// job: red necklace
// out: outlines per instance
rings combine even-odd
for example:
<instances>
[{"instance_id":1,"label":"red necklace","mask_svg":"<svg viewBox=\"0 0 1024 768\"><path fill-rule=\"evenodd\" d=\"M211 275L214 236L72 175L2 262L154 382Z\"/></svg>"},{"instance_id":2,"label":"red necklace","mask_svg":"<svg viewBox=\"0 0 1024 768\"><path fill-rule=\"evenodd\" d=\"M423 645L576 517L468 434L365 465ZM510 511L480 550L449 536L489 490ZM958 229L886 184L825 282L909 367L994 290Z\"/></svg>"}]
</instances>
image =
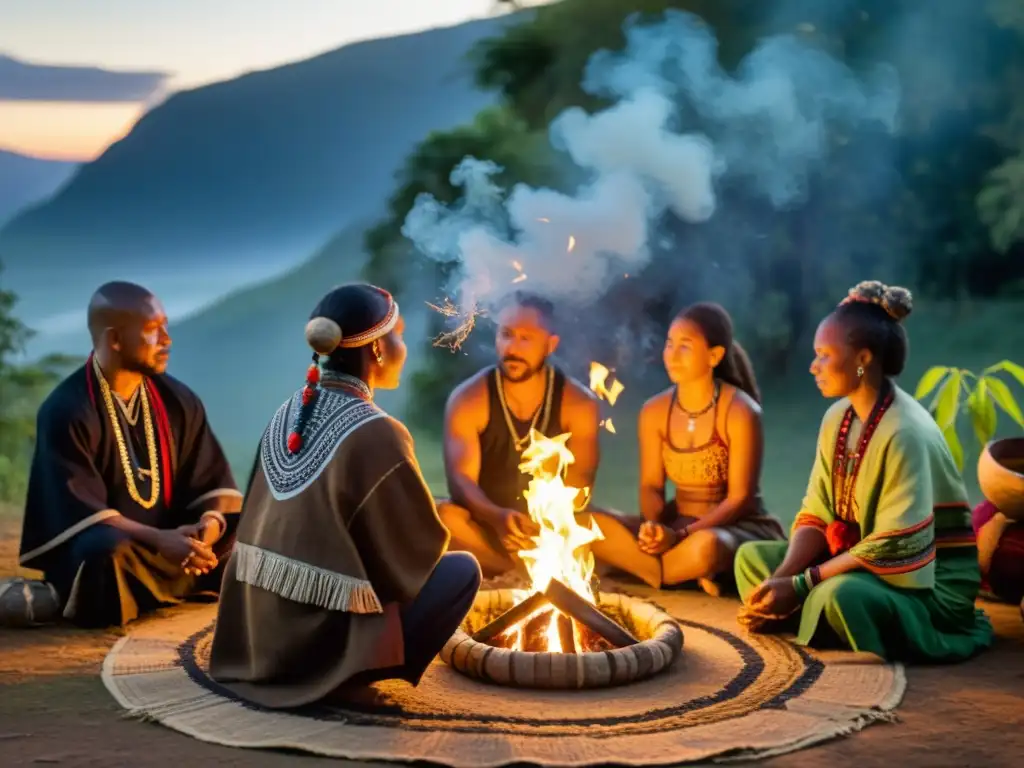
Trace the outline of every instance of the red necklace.
<instances>
[{"instance_id":1,"label":"red necklace","mask_svg":"<svg viewBox=\"0 0 1024 768\"><path fill-rule=\"evenodd\" d=\"M855 412L852 406L848 408L841 423L835 446L832 471L832 479L835 519L851 524L857 524L854 494L858 474L869 443L882 418L894 401L894 391L890 385L874 407L861 433L856 451L852 456L848 456L848 436Z\"/></svg>"}]
</instances>

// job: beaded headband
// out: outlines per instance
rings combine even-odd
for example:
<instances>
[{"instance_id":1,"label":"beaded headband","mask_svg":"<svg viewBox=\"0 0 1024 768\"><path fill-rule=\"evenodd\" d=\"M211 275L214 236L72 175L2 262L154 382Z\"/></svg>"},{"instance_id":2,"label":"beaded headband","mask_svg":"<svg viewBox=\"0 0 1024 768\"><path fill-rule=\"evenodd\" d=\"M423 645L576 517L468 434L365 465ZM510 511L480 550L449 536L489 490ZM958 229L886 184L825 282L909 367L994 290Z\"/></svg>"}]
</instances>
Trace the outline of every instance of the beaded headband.
<instances>
[{"instance_id":1,"label":"beaded headband","mask_svg":"<svg viewBox=\"0 0 1024 768\"><path fill-rule=\"evenodd\" d=\"M307 325L305 333L307 342L319 355L329 355L339 348L355 348L364 346L385 336L395 328L399 317L399 306L390 293L379 288L375 288L388 301L388 309L381 321L364 331L347 337L343 335L343 330L335 320L321 316L312 318Z\"/></svg>"},{"instance_id":2,"label":"beaded headband","mask_svg":"<svg viewBox=\"0 0 1024 768\"><path fill-rule=\"evenodd\" d=\"M389 308L384 318L378 323L364 332L341 339L339 346L343 348L352 348L362 346L383 337L393 330L397 323L399 315L399 309L398 304L388 292L381 290L381 292L389 300Z\"/></svg>"}]
</instances>

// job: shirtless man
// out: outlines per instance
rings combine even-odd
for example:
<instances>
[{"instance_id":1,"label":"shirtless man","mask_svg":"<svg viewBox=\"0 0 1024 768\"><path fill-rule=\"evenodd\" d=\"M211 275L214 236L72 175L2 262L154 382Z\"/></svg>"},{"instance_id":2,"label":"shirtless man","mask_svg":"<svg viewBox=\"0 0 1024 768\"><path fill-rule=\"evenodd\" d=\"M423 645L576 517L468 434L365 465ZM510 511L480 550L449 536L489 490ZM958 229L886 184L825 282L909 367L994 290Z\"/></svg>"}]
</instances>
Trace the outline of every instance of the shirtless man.
<instances>
[{"instance_id":1,"label":"shirtless man","mask_svg":"<svg viewBox=\"0 0 1024 768\"><path fill-rule=\"evenodd\" d=\"M549 437L571 432L567 445L576 460L567 470L566 485L593 489L599 458L599 407L596 397L584 386L547 362L560 343L553 326L553 304L532 294L516 293L499 314L496 347L498 363L475 374L453 391L446 406L444 433L444 460L450 500L438 500L438 510L451 535L450 549L470 552L476 556L486 577L505 573L522 563L515 552L532 547L530 538L537 530L529 516L524 493L530 478L519 471L522 450L529 444L530 427Z\"/></svg>"}]
</instances>

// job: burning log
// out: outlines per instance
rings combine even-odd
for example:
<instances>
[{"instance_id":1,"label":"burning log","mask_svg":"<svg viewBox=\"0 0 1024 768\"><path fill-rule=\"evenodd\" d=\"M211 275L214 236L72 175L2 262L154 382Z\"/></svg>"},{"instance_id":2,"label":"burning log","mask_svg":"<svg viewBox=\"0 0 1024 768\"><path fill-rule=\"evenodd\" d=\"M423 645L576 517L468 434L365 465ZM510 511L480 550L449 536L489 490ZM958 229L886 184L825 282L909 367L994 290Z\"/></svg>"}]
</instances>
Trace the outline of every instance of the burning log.
<instances>
[{"instance_id":1,"label":"burning log","mask_svg":"<svg viewBox=\"0 0 1024 768\"><path fill-rule=\"evenodd\" d=\"M617 648L635 645L639 642L631 633L601 612L596 606L592 605L556 579L552 579L545 590L544 595L551 604L564 614L573 618L581 624L595 632Z\"/></svg>"},{"instance_id":2,"label":"burning log","mask_svg":"<svg viewBox=\"0 0 1024 768\"><path fill-rule=\"evenodd\" d=\"M573 620L563 613L556 611L556 615L555 620L557 621L561 650L564 653L577 653Z\"/></svg>"},{"instance_id":3,"label":"burning log","mask_svg":"<svg viewBox=\"0 0 1024 768\"><path fill-rule=\"evenodd\" d=\"M530 616L549 602L543 593L534 593L504 613L476 632L471 638L477 642L488 643Z\"/></svg>"},{"instance_id":4,"label":"burning log","mask_svg":"<svg viewBox=\"0 0 1024 768\"><path fill-rule=\"evenodd\" d=\"M547 651L547 635L551 622L555 620L557 612L552 609L538 612L529 618L521 627L521 642L518 649L527 652L539 653Z\"/></svg>"},{"instance_id":5,"label":"burning log","mask_svg":"<svg viewBox=\"0 0 1024 768\"><path fill-rule=\"evenodd\" d=\"M544 637L550 621L556 621L562 653L576 653L598 644L597 639L603 640L613 648L622 648L637 644L638 640L628 631L559 581L552 579L544 593L533 593L527 598L492 621L473 635L475 641L489 644L509 630L521 624L522 651L545 650L533 649L534 641ZM573 620L579 624L581 643L576 642ZM542 609L548 603L555 609L555 615Z\"/></svg>"}]
</instances>

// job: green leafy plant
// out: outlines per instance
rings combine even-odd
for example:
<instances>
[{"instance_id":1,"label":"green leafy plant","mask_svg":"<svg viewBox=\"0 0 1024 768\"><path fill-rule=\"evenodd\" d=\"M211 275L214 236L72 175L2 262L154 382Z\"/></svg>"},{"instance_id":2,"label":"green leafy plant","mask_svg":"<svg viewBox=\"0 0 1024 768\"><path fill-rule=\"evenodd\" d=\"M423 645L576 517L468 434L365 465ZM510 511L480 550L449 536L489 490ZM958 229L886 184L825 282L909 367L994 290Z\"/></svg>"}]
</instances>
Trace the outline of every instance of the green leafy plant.
<instances>
[{"instance_id":1,"label":"green leafy plant","mask_svg":"<svg viewBox=\"0 0 1024 768\"><path fill-rule=\"evenodd\" d=\"M1024 387L1024 367L1006 359L986 368L977 374L965 369L942 366L931 367L921 378L915 392L915 398L922 401L932 394L928 407L940 428L959 468L963 469L964 451L957 429L958 418L963 411L967 413L979 446L983 448L995 435L998 420L997 406L1024 429L1024 416L1009 387L998 375L1003 374L1010 375Z\"/></svg>"}]
</instances>

